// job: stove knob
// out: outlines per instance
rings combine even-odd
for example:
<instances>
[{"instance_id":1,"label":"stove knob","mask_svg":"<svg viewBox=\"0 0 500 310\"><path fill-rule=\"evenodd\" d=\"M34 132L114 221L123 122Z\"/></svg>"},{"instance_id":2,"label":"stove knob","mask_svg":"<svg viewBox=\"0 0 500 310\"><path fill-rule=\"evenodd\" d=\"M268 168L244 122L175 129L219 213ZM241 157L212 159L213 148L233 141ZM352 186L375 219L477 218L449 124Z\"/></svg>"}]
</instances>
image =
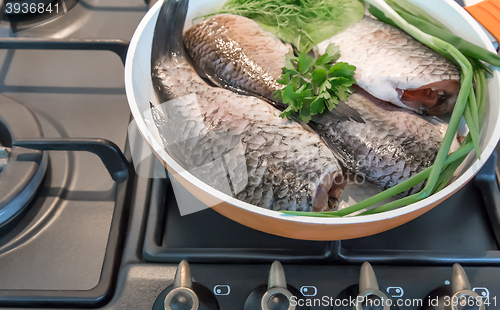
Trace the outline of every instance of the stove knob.
<instances>
[{"instance_id":1,"label":"stove knob","mask_svg":"<svg viewBox=\"0 0 500 310\"><path fill-rule=\"evenodd\" d=\"M268 282L267 290L261 299L261 310L280 309L295 310L296 306L292 306L291 300L293 296L291 292L287 289L287 285L284 270L280 262L276 261L272 264L270 271Z\"/></svg>"},{"instance_id":2,"label":"stove knob","mask_svg":"<svg viewBox=\"0 0 500 310\"><path fill-rule=\"evenodd\" d=\"M157 298L153 306L153 310L219 310L219 306L215 297L209 289L198 283L192 281L191 271L189 265L186 261L182 261L178 267L175 275L174 284L163 291Z\"/></svg>"},{"instance_id":3,"label":"stove knob","mask_svg":"<svg viewBox=\"0 0 500 310\"><path fill-rule=\"evenodd\" d=\"M461 265L456 263L453 267L451 278L450 285L439 287L427 295L423 304L422 310L450 310L469 309L485 310L486 308L481 296L472 290L467 276ZM461 305L462 301L465 305Z\"/></svg>"},{"instance_id":4,"label":"stove knob","mask_svg":"<svg viewBox=\"0 0 500 310\"><path fill-rule=\"evenodd\" d=\"M296 296L298 298L304 298L300 291L294 287L287 284L284 269L279 261L275 261L271 266L267 285L259 285L249 296L244 305L244 310L310 310L310 308L306 306L301 306L297 305L292 301L292 297Z\"/></svg>"},{"instance_id":5,"label":"stove knob","mask_svg":"<svg viewBox=\"0 0 500 310\"><path fill-rule=\"evenodd\" d=\"M371 265L367 262L364 262L361 268L359 281L359 285L353 285L345 289L337 296L337 300L344 301L348 301L354 300L354 310L382 309L385 310L398 310L399 308L394 301L385 294L379 287L375 273ZM353 306L336 306L335 310L353 309ZM349 301L344 304L350 304Z\"/></svg>"},{"instance_id":6,"label":"stove knob","mask_svg":"<svg viewBox=\"0 0 500 310\"><path fill-rule=\"evenodd\" d=\"M375 305L376 308L381 308L384 310L390 310L391 306L396 309L392 304L392 300L388 298L386 294L382 291L379 288L378 282L374 271L371 265L367 262L364 262L361 268L359 284L359 293L356 298L355 310L361 310L369 308L367 306L363 307L363 304L368 304L368 306Z\"/></svg>"}]
</instances>

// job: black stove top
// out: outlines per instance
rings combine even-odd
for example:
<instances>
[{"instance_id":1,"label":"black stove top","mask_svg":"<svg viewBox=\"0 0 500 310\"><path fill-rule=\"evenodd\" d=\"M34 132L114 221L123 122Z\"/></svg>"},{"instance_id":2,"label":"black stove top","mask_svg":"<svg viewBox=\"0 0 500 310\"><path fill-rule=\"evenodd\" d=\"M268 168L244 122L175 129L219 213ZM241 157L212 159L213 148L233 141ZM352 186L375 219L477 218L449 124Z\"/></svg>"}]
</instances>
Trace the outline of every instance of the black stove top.
<instances>
[{"instance_id":1,"label":"black stove top","mask_svg":"<svg viewBox=\"0 0 500 310\"><path fill-rule=\"evenodd\" d=\"M357 292L363 262L371 262L381 290L395 301L402 301L401 309L421 309L427 295L436 288L446 290L455 285L451 276L454 263L461 263L468 276L472 290L489 300L488 309L499 309L496 298L500 293L500 201L496 173L496 155L492 157L478 175L451 198L424 215L402 226L374 236L350 240L325 242L294 240L270 235L250 229L228 219L209 209L185 216L180 215L171 183L162 165L152 156L145 158L139 166L132 164L131 143L134 150L147 148L134 130L123 86L123 63L129 38L149 5L141 0L101 1L82 1L68 13L50 23L13 34L7 23L0 23L0 127L0 198L0 309L65 308L134 309L164 309L163 301L172 289L176 272L186 276L190 270L194 282L193 289L201 301L200 309L221 310L254 309L267 289L268 277L273 263L274 283L280 283L281 266L275 260L281 261L290 292L310 302L331 298L341 300ZM31 191L23 197L23 203L12 203L16 197L1 194L14 183L12 178L4 178L14 166L14 158ZM7 105L16 106L35 119L28 123L5 116ZM353 309L330 303L297 309ZM36 184L29 187L29 180L37 173L41 176ZM25 189L14 186L18 194ZM365 265L364 273L371 274Z\"/></svg>"},{"instance_id":2,"label":"black stove top","mask_svg":"<svg viewBox=\"0 0 500 310\"><path fill-rule=\"evenodd\" d=\"M278 258L281 262L300 263L361 263L365 261L396 264L449 264L455 262L472 265L491 264L500 266L499 240L496 239L492 225L500 220L489 216L484 196L490 194L483 180L491 173L495 173L496 153L488 163L475 179L441 205L422 216L400 227L372 236L344 241L314 242L290 239L266 234L241 225L228 219L209 209L185 216L180 216L174 194L168 180L154 180L143 254L147 261L158 262L178 262L182 257L191 262L237 263L271 263Z\"/></svg>"},{"instance_id":3,"label":"black stove top","mask_svg":"<svg viewBox=\"0 0 500 310\"><path fill-rule=\"evenodd\" d=\"M269 267L274 260L279 260L284 266L288 283L294 287L314 293L313 299L325 296L336 298L347 288L358 283L360 265L367 261L373 264L380 285L390 295L405 302L415 301L416 306L408 306L403 309L420 309L417 300L424 302L427 294L437 287L449 285L453 263L459 263L465 267L473 290L482 295L487 294L492 298L499 294L500 258L499 243L494 232L500 218L488 215L495 211L488 208L495 205L490 200L499 193L496 178L496 153L477 176L462 189L437 207L420 217L400 227L372 236L350 240L326 242L294 240L270 235L253 230L230 220L209 209L185 216L180 215L169 180L154 179L142 255L148 266L143 271L152 270L167 263L176 263L185 258L190 263L194 279L215 291L221 290L217 298L222 309L243 309L243 304L254 288L266 282ZM491 298L489 309L496 309ZM313 307L310 309L331 309L327 307Z\"/></svg>"}]
</instances>

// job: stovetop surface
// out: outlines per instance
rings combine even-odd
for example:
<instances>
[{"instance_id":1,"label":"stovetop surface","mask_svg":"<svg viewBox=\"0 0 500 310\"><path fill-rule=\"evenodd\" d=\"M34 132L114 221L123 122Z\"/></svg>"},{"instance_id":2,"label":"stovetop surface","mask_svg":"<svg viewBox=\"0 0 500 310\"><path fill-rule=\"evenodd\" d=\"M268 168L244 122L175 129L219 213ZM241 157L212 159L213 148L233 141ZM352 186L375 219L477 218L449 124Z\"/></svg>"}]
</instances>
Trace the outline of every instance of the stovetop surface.
<instances>
[{"instance_id":1,"label":"stovetop surface","mask_svg":"<svg viewBox=\"0 0 500 310\"><path fill-rule=\"evenodd\" d=\"M342 241L342 246L347 249L410 251L424 250L435 251L456 251L471 252L498 251L499 248L492 230L484 204L482 194L473 180L445 202L422 216L404 225L380 234L362 238ZM287 250L299 249L302 254L328 251L331 242L295 240L266 234L241 225L220 215L211 209L204 210L190 215L180 216L172 188L165 183L165 201L160 207L166 210L165 213L156 212L152 218L163 216L163 222L157 227L156 246L163 248L167 253L169 249L257 249L274 249ZM454 242L449 241L453 235Z\"/></svg>"},{"instance_id":2,"label":"stovetop surface","mask_svg":"<svg viewBox=\"0 0 500 310\"><path fill-rule=\"evenodd\" d=\"M289 284L299 289L316 287L316 297L326 296L335 297L344 289L358 282L360 266L365 261L372 262L381 287L391 293L396 287L405 292L400 298L420 300L433 289L449 282L453 262L459 262L464 266L473 288L487 288L491 298L500 295L500 251L494 228L496 223L489 215L484 195L485 183L476 179L443 203L419 218L398 228L373 236L346 241L318 242L295 240L269 235L250 229L223 217L210 209L181 217L169 179L148 179L131 173L126 197L95 155L85 152L67 152L49 151L50 158L47 173L36 198L18 219L0 231L0 308L58 308L151 309L158 295L172 283L178 263L185 258L190 264L194 280L215 292L217 287L230 290L216 296L221 310L242 309L247 296L259 285L266 283L271 263L277 258L283 263ZM28 106L39 118L45 137L104 138L114 142L130 158L127 136L130 114L124 91L123 66L118 56L108 51L0 50L0 92ZM0 35L4 37L130 39L136 26L147 10L147 4L140 0L102 1L87 0L55 21L43 26L13 34L6 24L0 26ZM42 291L41 295L62 294L72 291L90 291L103 282L109 282L107 289L90 305L70 296L66 302L44 304L25 298L25 303L8 303L10 297L32 291ZM105 272L104 262L119 196L125 200L123 206L127 229L118 233L117 260L113 262L111 275ZM147 170L158 169L159 163L152 157L140 163ZM495 164L493 158L484 174L491 177ZM420 309L419 305L410 305L401 309ZM499 305L492 305L487 309L500 309ZM312 307L313 310L332 307Z\"/></svg>"},{"instance_id":3,"label":"stovetop surface","mask_svg":"<svg viewBox=\"0 0 500 310\"><path fill-rule=\"evenodd\" d=\"M47 172L35 198L20 216L0 230L0 289L5 296L13 295L10 291L37 291L90 291L104 281L106 288L97 293L95 303L103 304L110 299L115 279L105 279L104 262L108 245L118 197L126 195L113 180L98 157L88 152L71 152L49 151L49 158ZM123 76L123 64L117 55L109 51L25 50L1 49L0 54L0 93L28 107L36 116L40 124L45 138L103 138L115 142L125 153L127 141L127 127L130 121L130 113L125 94ZM26 30L15 34L11 32L8 23L0 23L0 34L4 37L51 39L130 39L135 28L147 9L147 4L141 1L123 1L112 3L104 1L82 1L79 5L60 18L43 26ZM116 23L124 26L113 27Z\"/></svg>"},{"instance_id":4,"label":"stovetop surface","mask_svg":"<svg viewBox=\"0 0 500 310\"><path fill-rule=\"evenodd\" d=\"M328 242L295 240L265 234L243 226L228 219L209 209L185 216L180 215L169 180L154 180L142 253L146 264L134 265L129 269L127 275L131 281L140 279L151 286L147 288L141 287L141 294L150 289L157 288L156 295L166 287L153 285L159 280L148 281L144 279L159 272L164 272L160 279L170 279L175 271L175 264L183 258L190 262L194 279L214 291L223 291L217 297L221 309L243 309L244 302L256 287L266 283L269 267L276 258L284 264L288 284L303 292L304 288L315 294L308 299L337 298L349 287L357 286L361 264L366 261L373 263L380 287L395 300L400 300L405 305L399 309L420 309L427 301L425 296L438 287L449 287L453 262L459 262L465 268L473 290L481 294L488 294L489 309L500 309L495 297L499 295L500 258L499 247L486 206L484 184L482 180L487 176L495 175L496 153L477 177L444 202L420 217L402 226L373 236L349 240ZM128 282L123 288L123 295L130 294L140 288ZM328 306L314 306L309 309L333 309ZM492 178L492 183L497 191L496 178ZM145 297L142 302L151 302Z\"/></svg>"}]
</instances>

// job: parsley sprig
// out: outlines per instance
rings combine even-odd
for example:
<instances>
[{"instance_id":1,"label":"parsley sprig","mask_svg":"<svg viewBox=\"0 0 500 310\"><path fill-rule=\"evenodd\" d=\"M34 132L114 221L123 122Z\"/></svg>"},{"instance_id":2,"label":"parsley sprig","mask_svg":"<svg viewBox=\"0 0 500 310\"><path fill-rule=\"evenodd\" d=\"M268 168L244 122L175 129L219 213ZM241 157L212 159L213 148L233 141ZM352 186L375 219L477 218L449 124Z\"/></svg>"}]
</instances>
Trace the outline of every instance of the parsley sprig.
<instances>
[{"instance_id":1,"label":"parsley sprig","mask_svg":"<svg viewBox=\"0 0 500 310\"><path fill-rule=\"evenodd\" d=\"M306 123L310 121L313 115L320 114L326 110L331 111L335 108L339 101L346 101L349 95L354 91L351 85L356 82L353 77L356 67L344 62L333 63L340 57L339 48L333 44L329 44L325 52L322 56L314 58L304 53L295 56L291 53L285 57L285 67L283 67L283 73L277 82L286 86L282 89L278 90L273 93L275 99L280 100L289 106L279 116L290 118L298 112L298 120Z\"/></svg>"}]
</instances>

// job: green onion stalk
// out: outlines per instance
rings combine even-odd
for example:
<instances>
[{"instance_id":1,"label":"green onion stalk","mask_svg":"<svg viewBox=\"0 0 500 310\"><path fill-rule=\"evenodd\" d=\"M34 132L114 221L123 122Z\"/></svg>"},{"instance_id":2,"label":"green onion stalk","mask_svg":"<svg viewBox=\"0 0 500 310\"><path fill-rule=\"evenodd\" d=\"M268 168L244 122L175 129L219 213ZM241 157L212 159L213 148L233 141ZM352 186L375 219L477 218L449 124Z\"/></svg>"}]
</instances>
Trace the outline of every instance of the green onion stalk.
<instances>
[{"instance_id":1,"label":"green onion stalk","mask_svg":"<svg viewBox=\"0 0 500 310\"><path fill-rule=\"evenodd\" d=\"M404 20L428 34L441 39L449 43L458 49L463 54L474 59L478 59L500 68L500 58L498 54L494 53L469 42L455 35L447 28L420 8L406 0L385 0ZM385 20L377 14L376 9L371 8L370 12L382 21L395 26L390 20ZM482 66L486 71L490 71L486 67ZM482 63L478 63L480 66Z\"/></svg>"},{"instance_id":2,"label":"green onion stalk","mask_svg":"<svg viewBox=\"0 0 500 310\"><path fill-rule=\"evenodd\" d=\"M446 186L453 176L454 172L466 158L469 152L473 150L473 146L470 131L460 148L449 156L448 157L445 162L446 167L441 174L442 181L435 190L434 192L438 192ZM480 125L484 123L486 106L485 100L487 95L486 78L483 70L479 68L474 68L474 81L476 85L476 89L478 108L478 113L480 117L479 121ZM360 213L360 215L365 215L378 213L394 209L388 204ZM421 172L421 173L434 168L432 166ZM349 213L356 212L357 211L353 211Z\"/></svg>"}]
</instances>

